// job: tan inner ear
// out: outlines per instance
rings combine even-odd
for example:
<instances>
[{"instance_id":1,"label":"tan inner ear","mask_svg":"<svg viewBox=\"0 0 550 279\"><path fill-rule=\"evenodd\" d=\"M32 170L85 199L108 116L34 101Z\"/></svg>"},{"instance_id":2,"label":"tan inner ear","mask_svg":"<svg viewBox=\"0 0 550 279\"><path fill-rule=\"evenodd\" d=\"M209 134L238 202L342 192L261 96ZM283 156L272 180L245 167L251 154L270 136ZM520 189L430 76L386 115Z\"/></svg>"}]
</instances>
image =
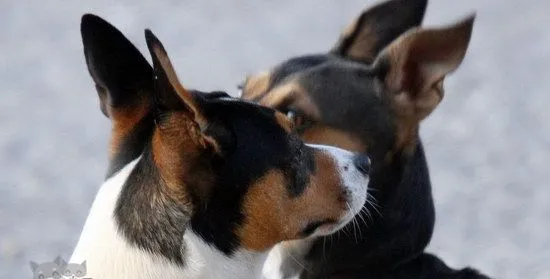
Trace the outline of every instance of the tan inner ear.
<instances>
[{"instance_id":1,"label":"tan inner ear","mask_svg":"<svg viewBox=\"0 0 550 279\"><path fill-rule=\"evenodd\" d=\"M361 28L360 32L356 36L352 44L345 54L347 56L354 59L366 61L372 61L376 55L376 43L377 36L374 30L369 27L373 23L368 20L361 25L363 26L359 26L359 21L360 17L358 17L349 25L344 29L338 41L332 49L331 52L337 51L344 43L348 39Z\"/></svg>"},{"instance_id":2,"label":"tan inner ear","mask_svg":"<svg viewBox=\"0 0 550 279\"><path fill-rule=\"evenodd\" d=\"M429 93L438 93L438 90L433 91L445 76L456 70L464 58L470 39L475 16L473 15L454 25L445 28L435 29L412 29L388 46L378 58L377 62L383 61L390 67L385 80L387 88L394 93L406 92L412 100L418 101L426 97L431 97Z\"/></svg>"},{"instance_id":3,"label":"tan inner ear","mask_svg":"<svg viewBox=\"0 0 550 279\"><path fill-rule=\"evenodd\" d=\"M388 69L384 82L388 93L392 101L393 110L396 115L396 123L398 130L398 148L412 146L416 137L419 122L429 115L443 99L444 95L443 82L445 77L459 67L465 55L469 43L475 15L470 17L454 25L439 29L421 29L417 28L410 31L396 40L385 49L375 63L383 63Z\"/></svg>"}]
</instances>

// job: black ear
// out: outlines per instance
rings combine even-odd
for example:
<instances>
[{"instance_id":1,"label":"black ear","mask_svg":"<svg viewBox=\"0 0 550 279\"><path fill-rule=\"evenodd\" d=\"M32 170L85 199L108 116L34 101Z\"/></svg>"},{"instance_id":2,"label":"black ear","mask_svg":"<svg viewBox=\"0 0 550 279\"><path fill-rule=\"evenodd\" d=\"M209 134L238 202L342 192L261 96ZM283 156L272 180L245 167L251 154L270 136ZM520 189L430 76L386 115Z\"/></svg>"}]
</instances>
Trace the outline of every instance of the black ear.
<instances>
[{"instance_id":1,"label":"black ear","mask_svg":"<svg viewBox=\"0 0 550 279\"><path fill-rule=\"evenodd\" d=\"M396 38L408 30L421 24L427 7L427 0L389 0L364 11L342 34L339 40L330 52L334 54L351 59L363 62L370 63L374 60L378 53Z\"/></svg>"},{"instance_id":2,"label":"black ear","mask_svg":"<svg viewBox=\"0 0 550 279\"><path fill-rule=\"evenodd\" d=\"M140 155L152 130L153 121L150 115L153 93L153 70L147 61L132 43L119 31L109 23L97 16L85 13L81 21L81 32L86 62L89 72L93 79L98 93L102 112L112 120L112 130L110 142L110 165L106 176L109 177L131 161Z\"/></svg>"},{"instance_id":3,"label":"black ear","mask_svg":"<svg viewBox=\"0 0 550 279\"><path fill-rule=\"evenodd\" d=\"M117 109L126 109L134 107L140 109L147 104L152 92L152 80L153 72L151 66L134 45L116 28L98 16L86 13L81 19L81 32L85 57L89 72L95 83L99 95L102 112L112 119Z\"/></svg>"}]
</instances>

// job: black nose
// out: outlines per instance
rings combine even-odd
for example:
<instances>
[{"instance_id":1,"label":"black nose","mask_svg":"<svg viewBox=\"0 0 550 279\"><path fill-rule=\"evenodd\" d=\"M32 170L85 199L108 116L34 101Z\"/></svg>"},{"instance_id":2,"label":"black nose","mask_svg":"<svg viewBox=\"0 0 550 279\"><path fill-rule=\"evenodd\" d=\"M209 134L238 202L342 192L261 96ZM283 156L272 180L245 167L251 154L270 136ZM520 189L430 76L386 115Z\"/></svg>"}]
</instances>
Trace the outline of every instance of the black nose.
<instances>
[{"instance_id":1,"label":"black nose","mask_svg":"<svg viewBox=\"0 0 550 279\"><path fill-rule=\"evenodd\" d=\"M353 162L354 164L360 172L366 175L369 175L371 167L371 163L369 158L367 155L359 154L354 157Z\"/></svg>"}]
</instances>

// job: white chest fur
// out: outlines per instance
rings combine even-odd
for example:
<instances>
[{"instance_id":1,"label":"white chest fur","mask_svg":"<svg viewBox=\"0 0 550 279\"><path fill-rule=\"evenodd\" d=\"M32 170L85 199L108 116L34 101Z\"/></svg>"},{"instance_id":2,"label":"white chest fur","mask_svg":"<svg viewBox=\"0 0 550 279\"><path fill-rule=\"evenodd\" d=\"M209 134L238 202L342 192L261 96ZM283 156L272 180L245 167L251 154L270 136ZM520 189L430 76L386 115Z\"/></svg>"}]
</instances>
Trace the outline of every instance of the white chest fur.
<instances>
[{"instance_id":1,"label":"white chest fur","mask_svg":"<svg viewBox=\"0 0 550 279\"><path fill-rule=\"evenodd\" d=\"M260 278L262 266L266 257L266 253L237 252L230 258L207 244L190 230L187 230L183 237L187 246L184 266L179 266L160 256L155 255L131 245L118 231L114 216L114 209L123 185L136 164L138 159L128 165L102 185L94 201L80 238L71 258L70 263L80 263L86 260L87 272L86 277L91 278L144 279L154 279L161 278L168 279L183 278L188 279L233 278L237 279Z\"/></svg>"}]
</instances>

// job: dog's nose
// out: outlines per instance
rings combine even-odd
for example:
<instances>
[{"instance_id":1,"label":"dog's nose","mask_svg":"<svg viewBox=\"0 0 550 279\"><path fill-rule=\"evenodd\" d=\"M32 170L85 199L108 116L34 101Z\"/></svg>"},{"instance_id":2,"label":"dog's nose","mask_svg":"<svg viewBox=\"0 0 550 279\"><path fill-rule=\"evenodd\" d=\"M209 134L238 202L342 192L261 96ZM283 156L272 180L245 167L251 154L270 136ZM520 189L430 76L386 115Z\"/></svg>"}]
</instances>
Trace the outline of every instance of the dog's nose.
<instances>
[{"instance_id":1,"label":"dog's nose","mask_svg":"<svg viewBox=\"0 0 550 279\"><path fill-rule=\"evenodd\" d=\"M367 155L359 154L354 157L353 162L357 169L362 173L366 175L369 175L371 167L371 164L370 159Z\"/></svg>"}]
</instances>

